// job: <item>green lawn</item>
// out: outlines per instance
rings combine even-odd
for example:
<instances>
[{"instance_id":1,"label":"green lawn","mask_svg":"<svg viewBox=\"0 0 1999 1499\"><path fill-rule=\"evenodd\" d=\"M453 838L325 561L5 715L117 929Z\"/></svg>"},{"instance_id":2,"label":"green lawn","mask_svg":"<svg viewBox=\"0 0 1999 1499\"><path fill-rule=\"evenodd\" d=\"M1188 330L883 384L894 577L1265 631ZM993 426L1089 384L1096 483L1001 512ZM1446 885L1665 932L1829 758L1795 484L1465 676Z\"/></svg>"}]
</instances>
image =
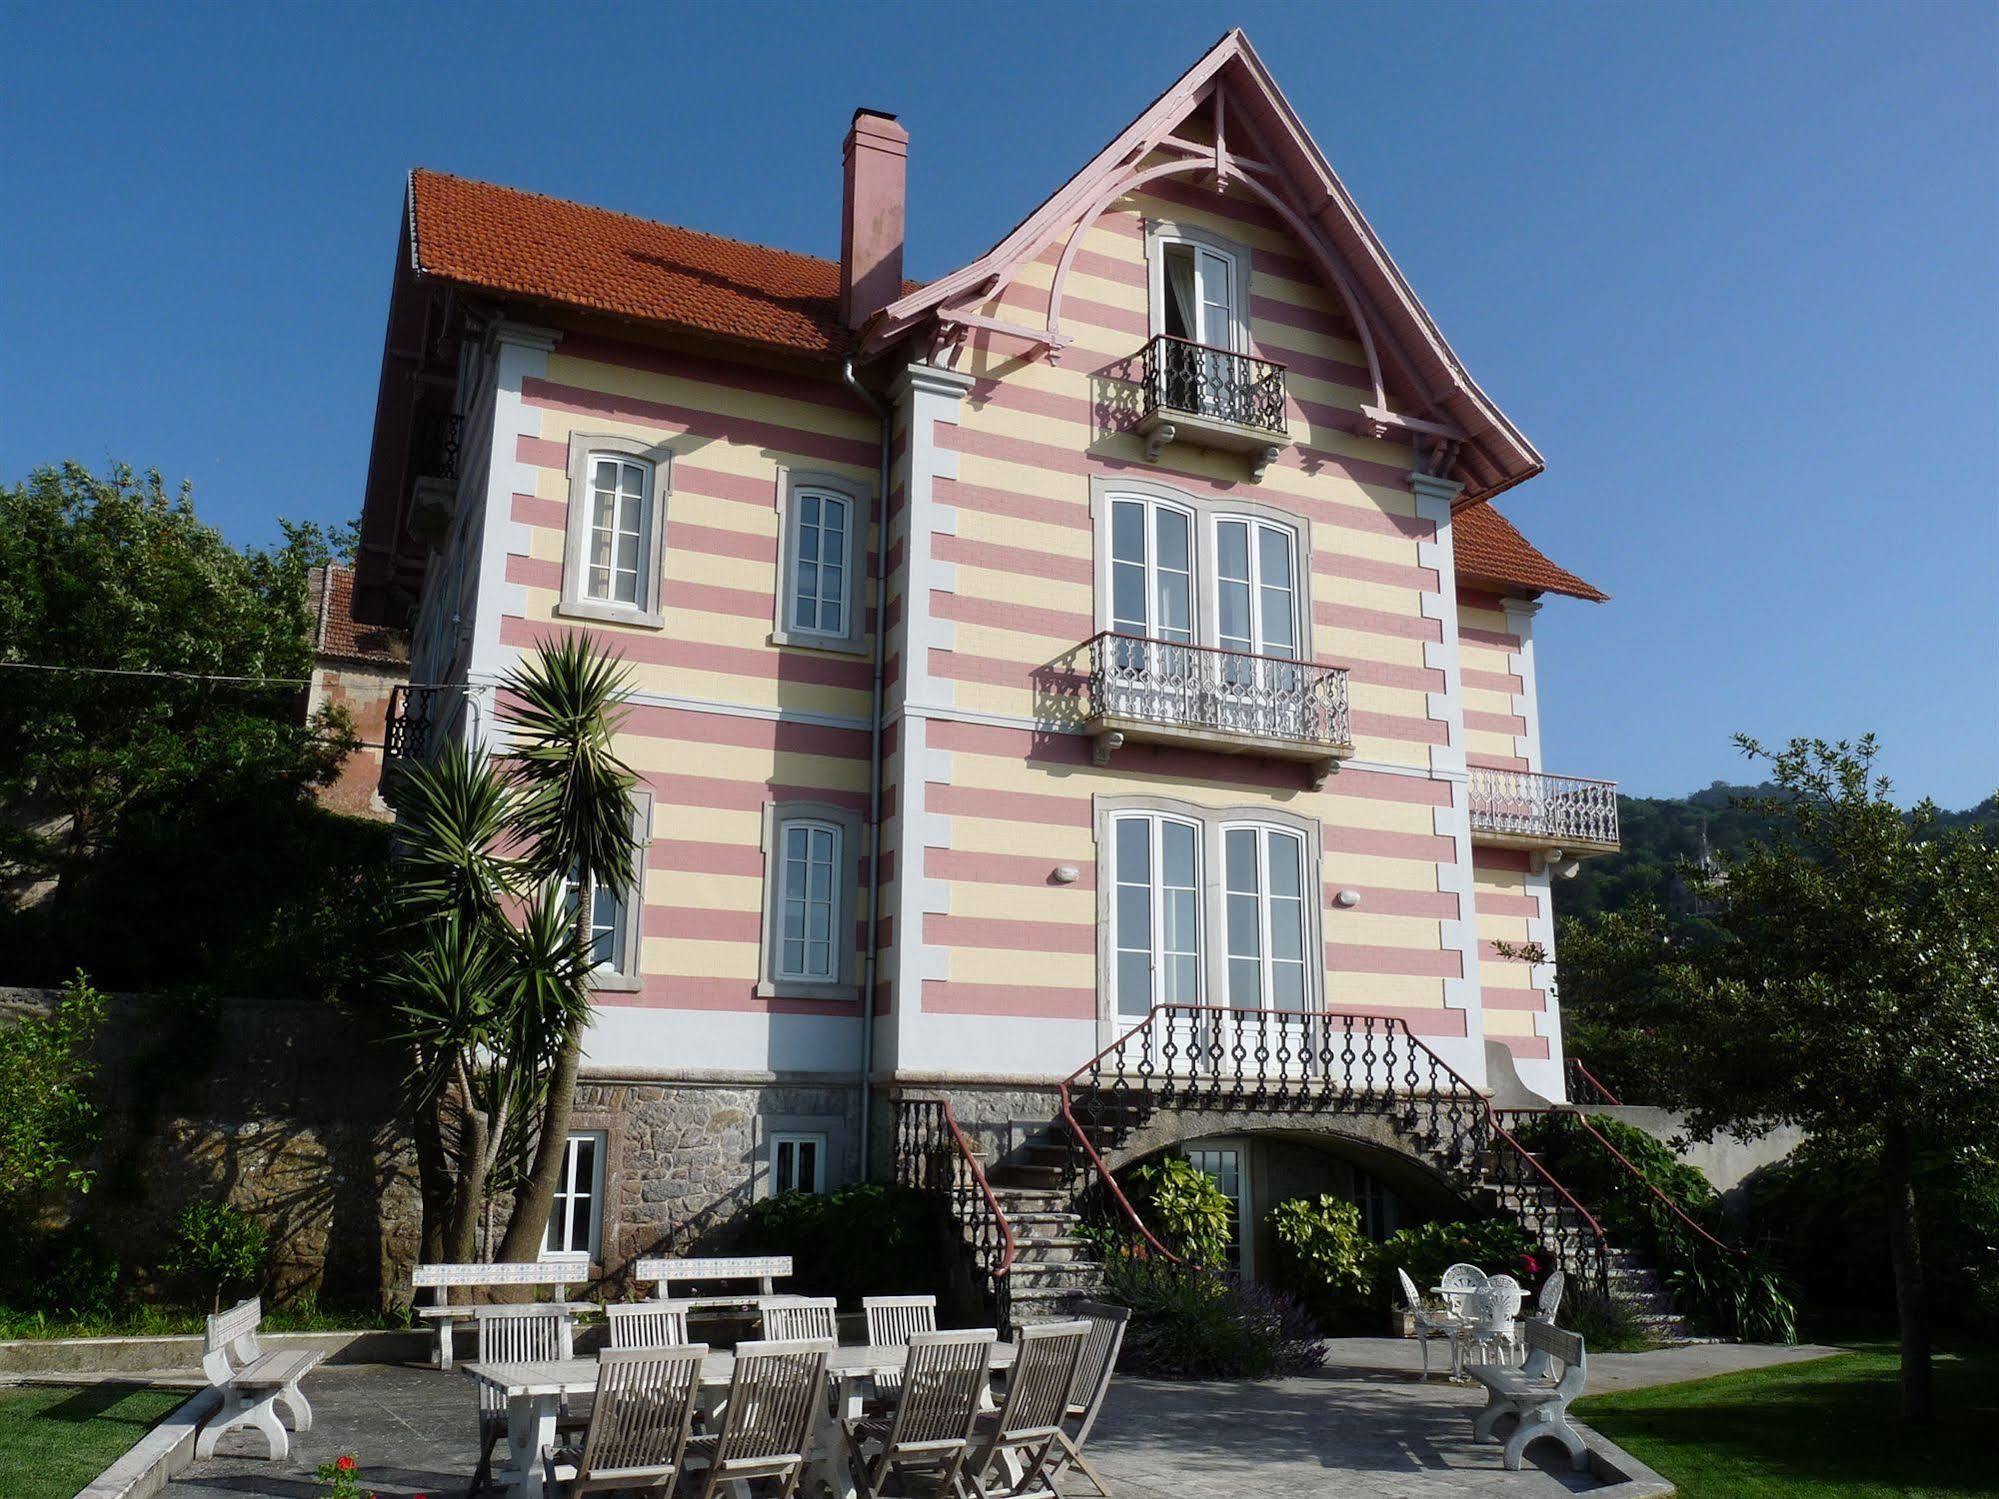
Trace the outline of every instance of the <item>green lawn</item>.
<instances>
[{"instance_id":1,"label":"green lawn","mask_svg":"<svg viewBox=\"0 0 1999 1499\"><path fill-rule=\"evenodd\" d=\"M1999 1357L1989 1353L1937 1356L1936 1367L1939 1419L1934 1433L1918 1437L1902 1429L1897 1414L1897 1359L1893 1348L1871 1347L1809 1362L1677 1384L1590 1396L1575 1406L1578 1417L1674 1482L1683 1499L1766 1499L1809 1494L1815 1499L1873 1499L1877 1497L1999 1495Z\"/></svg>"},{"instance_id":2,"label":"green lawn","mask_svg":"<svg viewBox=\"0 0 1999 1499\"><path fill-rule=\"evenodd\" d=\"M36 1385L0 1389L0 1494L9 1499L70 1499L140 1438L150 1428L189 1397L190 1391L139 1388L131 1385L107 1384L81 1387Z\"/></svg>"}]
</instances>

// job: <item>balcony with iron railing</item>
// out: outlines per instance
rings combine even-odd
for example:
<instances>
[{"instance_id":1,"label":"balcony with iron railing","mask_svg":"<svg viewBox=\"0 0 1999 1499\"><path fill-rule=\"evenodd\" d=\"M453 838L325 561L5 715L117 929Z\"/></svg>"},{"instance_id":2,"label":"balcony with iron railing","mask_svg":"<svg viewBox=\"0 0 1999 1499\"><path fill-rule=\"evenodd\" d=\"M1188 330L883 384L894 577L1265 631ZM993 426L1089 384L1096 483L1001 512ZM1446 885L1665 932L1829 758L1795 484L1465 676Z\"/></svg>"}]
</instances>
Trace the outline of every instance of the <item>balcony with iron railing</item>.
<instances>
[{"instance_id":1,"label":"balcony with iron railing","mask_svg":"<svg viewBox=\"0 0 1999 1499\"><path fill-rule=\"evenodd\" d=\"M1086 731L1094 741L1094 763L1106 765L1114 751L1128 743L1154 744L1302 762L1312 767L1316 790L1336 766L1354 753L1346 669L1337 666L1104 631L1089 642Z\"/></svg>"},{"instance_id":2,"label":"balcony with iron railing","mask_svg":"<svg viewBox=\"0 0 1999 1499\"><path fill-rule=\"evenodd\" d=\"M1253 476L1259 479L1287 442L1285 373L1283 365L1161 333L1148 342L1137 356L1142 406L1135 430L1147 440L1146 458L1155 462L1166 445L1176 441L1252 454Z\"/></svg>"},{"instance_id":3,"label":"balcony with iron railing","mask_svg":"<svg viewBox=\"0 0 1999 1499\"><path fill-rule=\"evenodd\" d=\"M1520 770L1474 767L1468 773L1469 811L1474 842L1543 851L1558 850L1576 857L1614 851L1621 845L1616 783Z\"/></svg>"}]
</instances>

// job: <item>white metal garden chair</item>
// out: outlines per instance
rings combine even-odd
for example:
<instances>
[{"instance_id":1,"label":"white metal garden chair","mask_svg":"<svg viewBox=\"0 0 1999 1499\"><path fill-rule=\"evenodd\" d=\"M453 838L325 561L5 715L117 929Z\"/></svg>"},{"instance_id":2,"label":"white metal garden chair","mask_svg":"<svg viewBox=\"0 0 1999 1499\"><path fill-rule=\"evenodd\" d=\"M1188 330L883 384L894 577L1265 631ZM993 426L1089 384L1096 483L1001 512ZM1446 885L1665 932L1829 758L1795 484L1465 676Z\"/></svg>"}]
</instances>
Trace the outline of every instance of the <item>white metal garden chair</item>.
<instances>
[{"instance_id":1,"label":"white metal garden chair","mask_svg":"<svg viewBox=\"0 0 1999 1499\"><path fill-rule=\"evenodd\" d=\"M1503 1274L1491 1277L1485 1290L1471 1296L1467 1323L1461 1335L1465 1345L1464 1363L1477 1365L1510 1363L1519 1339L1517 1320L1524 1298L1523 1290L1512 1276Z\"/></svg>"},{"instance_id":2,"label":"white metal garden chair","mask_svg":"<svg viewBox=\"0 0 1999 1499\"><path fill-rule=\"evenodd\" d=\"M1531 1314L1533 1319L1554 1324L1565 1290L1566 1280L1565 1271L1556 1268L1544 1281L1537 1298L1535 1311Z\"/></svg>"},{"instance_id":3,"label":"white metal garden chair","mask_svg":"<svg viewBox=\"0 0 1999 1499\"><path fill-rule=\"evenodd\" d=\"M1451 1352L1451 1372L1454 1376L1458 1369L1458 1335L1464 1323L1448 1312L1427 1309L1414 1282L1405 1269L1398 1267L1397 1272L1407 1310L1411 1314L1422 1360L1422 1379L1428 1379L1428 1344L1433 1341L1445 1341Z\"/></svg>"},{"instance_id":4,"label":"white metal garden chair","mask_svg":"<svg viewBox=\"0 0 1999 1499\"><path fill-rule=\"evenodd\" d=\"M1025 1326L1016 1334L1016 1354L1008 1375L1007 1390L997 1412L979 1422L980 1447L963 1470L978 1499L1055 1490L1047 1471L1057 1451L1083 1348L1092 1330L1088 1321L1072 1321ZM1007 1471L999 1490L987 1486L998 1463Z\"/></svg>"},{"instance_id":5,"label":"white metal garden chair","mask_svg":"<svg viewBox=\"0 0 1999 1499\"><path fill-rule=\"evenodd\" d=\"M817 1410L825 1401L826 1367L835 1346L828 1339L747 1342L737 1345L733 1373L719 1432L690 1438L685 1459L688 1469L705 1473L699 1499L710 1499L727 1487L761 1481L773 1484L774 1499L792 1499L810 1455L812 1430Z\"/></svg>"},{"instance_id":6,"label":"white metal garden chair","mask_svg":"<svg viewBox=\"0 0 1999 1499\"><path fill-rule=\"evenodd\" d=\"M847 1436L850 1466L862 1499L883 1499L890 1481L900 1481L903 1493L963 1493L962 1473L989 1381L996 1332L991 1328L962 1331L916 1331L908 1337L901 1393L891 1414L842 1424Z\"/></svg>"},{"instance_id":7,"label":"white metal garden chair","mask_svg":"<svg viewBox=\"0 0 1999 1499\"><path fill-rule=\"evenodd\" d=\"M571 1499L611 1491L670 1491L681 1475L698 1395L700 1371L708 1346L699 1344L660 1348L610 1349L600 1355L598 1380L588 1425L580 1449L543 1452L544 1493L551 1499Z\"/></svg>"}]
</instances>

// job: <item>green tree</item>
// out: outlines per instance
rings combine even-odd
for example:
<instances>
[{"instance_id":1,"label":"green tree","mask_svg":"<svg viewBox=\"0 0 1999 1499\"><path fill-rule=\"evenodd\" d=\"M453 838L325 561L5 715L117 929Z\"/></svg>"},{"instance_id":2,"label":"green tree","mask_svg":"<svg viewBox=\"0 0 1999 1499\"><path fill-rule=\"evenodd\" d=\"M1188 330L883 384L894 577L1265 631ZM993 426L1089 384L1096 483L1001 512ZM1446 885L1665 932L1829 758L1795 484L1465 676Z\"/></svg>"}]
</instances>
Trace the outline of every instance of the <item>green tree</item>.
<instances>
[{"instance_id":1,"label":"green tree","mask_svg":"<svg viewBox=\"0 0 1999 1499\"><path fill-rule=\"evenodd\" d=\"M92 1051L104 1018L104 999L79 972L65 987L54 1011L22 1019L0 1028L0 1201L9 1219L17 1219L50 1193L88 1190L94 1175L88 1162L97 1140L98 1112L91 1095Z\"/></svg>"},{"instance_id":2,"label":"green tree","mask_svg":"<svg viewBox=\"0 0 1999 1499\"><path fill-rule=\"evenodd\" d=\"M539 1253L553 1199L554 1174L540 1195L545 1155L559 1165L566 1140L593 965L589 909L579 892L594 883L623 893L629 888L635 848L630 791L637 778L612 752L624 669L574 637L545 644L501 684L509 749L504 762L463 750L409 769L402 793L400 857L394 870L402 937L385 971L386 988L405 1019L413 1056L411 1091L425 1210L425 1252L463 1261L474 1255L479 1217L501 1183L514 1187L514 1206L496 1257L530 1261Z\"/></svg>"},{"instance_id":3,"label":"green tree","mask_svg":"<svg viewBox=\"0 0 1999 1499\"><path fill-rule=\"evenodd\" d=\"M72 463L37 470L22 484L0 487L0 662L8 665L0 701L0 803L10 814L0 855L16 893L30 881L54 879L56 901L67 899L134 810L212 794L217 786L304 789L329 781L355 742L342 714L330 709L303 721L298 684L310 669L306 571L326 556L326 539L313 527L288 527L285 545L273 551L239 551L196 517L187 485L170 494L156 471L141 476L120 465L103 478ZM280 680L221 683L161 677L160 673Z\"/></svg>"},{"instance_id":4,"label":"green tree","mask_svg":"<svg viewBox=\"0 0 1999 1499\"><path fill-rule=\"evenodd\" d=\"M1717 936L1687 948L1659 945L1653 1018L1668 1065L1658 1069L1659 1102L1685 1110L1689 1131L1704 1139L1721 1130L1750 1135L1790 1122L1835 1145L1882 1192L1901 1343L1903 1412L1914 1422L1931 1418L1933 1401L1918 1194L1923 1165L1966 1151L1988 1151L1999 1125L1999 847L1982 828L1937 829L1937 810L1926 801L1906 815L1889 801L1889 783L1873 774L1877 748L1871 735L1855 744L1800 739L1773 753L1748 737L1737 740L1746 754L1769 764L1777 790L1754 808L1771 820L1769 840L1750 844L1697 884Z\"/></svg>"}]
</instances>

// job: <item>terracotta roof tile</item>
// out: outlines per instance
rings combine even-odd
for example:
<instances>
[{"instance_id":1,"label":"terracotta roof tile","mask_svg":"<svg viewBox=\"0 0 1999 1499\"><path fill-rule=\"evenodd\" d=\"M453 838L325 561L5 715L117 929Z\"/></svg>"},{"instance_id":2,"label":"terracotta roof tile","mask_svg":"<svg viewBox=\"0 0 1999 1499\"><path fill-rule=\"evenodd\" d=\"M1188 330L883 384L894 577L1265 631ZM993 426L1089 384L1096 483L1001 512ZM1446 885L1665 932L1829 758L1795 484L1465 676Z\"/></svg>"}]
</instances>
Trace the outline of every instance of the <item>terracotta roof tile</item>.
<instances>
[{"instance_id":1,"label":"terracotta roof tile","mask_svg":"<svg viewBox=\"0 0 1999 1499\"><path fill-rule=\"evenodd\" d=\"M845 353L854 339L838 318L839 266L835 261L738 241L536 194L420 169L411 174L412 218L417 270L487 291L534 298L822 356Z\"/></svg>"},{"instance_id":2,"label":"terracotta roof tile","mask_svg":"<svg viewBox=\"0 0 1999 1499\"><path fill-rule=\"evenodd\" d=\"M1491 504L1481 502L1459 510L1453 518L1454 554L1458 576L1541 592L1555 592L1595 602L1606 601L1609 596L1571 572L1559 566L1538 550Z\"/></svg>"},{"instance_id":3,"label":"terracotta roof tile","mask_svg":"<svg viewBox=\"0 0 1999 1499\"><path fill-rule=\"evenodd\" d=\"M308 606L314 617L314 656L384 664L406 665L410 656L405 633L356 621L353 610L353 568L337 563L324 568L312 568L308 582Z\"/></svg>"}]
</instances>

